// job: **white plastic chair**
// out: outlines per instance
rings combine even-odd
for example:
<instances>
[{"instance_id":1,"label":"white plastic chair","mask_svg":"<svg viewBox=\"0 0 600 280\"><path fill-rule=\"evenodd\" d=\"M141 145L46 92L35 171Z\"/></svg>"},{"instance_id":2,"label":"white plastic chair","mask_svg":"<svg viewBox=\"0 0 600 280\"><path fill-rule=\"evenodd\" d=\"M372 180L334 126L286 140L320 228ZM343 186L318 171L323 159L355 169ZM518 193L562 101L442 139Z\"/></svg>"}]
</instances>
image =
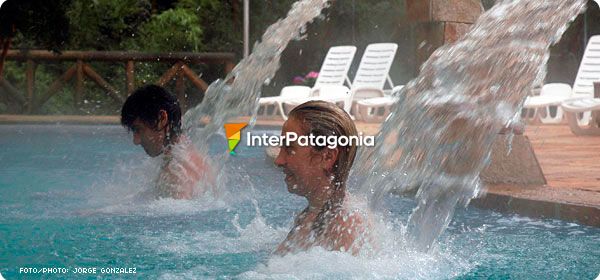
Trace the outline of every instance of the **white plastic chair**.
<instances>
[{"instance_id":1,"label":"white plastic chair","mask_svg":"<svg viewBox=\"0 0 600 280\"><path fill-rule=\"evenodd\" d=\"M391 111L391 106L395 104L399 100L399 96L405 85L401 85L393 88L391 95L381 95L377 97L369 98L357 101L355 108L355 115L357 120L361 120L367 122L383 122L387 118Z\"/></svg>"},{"instance_id":2,"label":"white plastic chair","mask_svg":"<svg viewBox=\"0 0 600 280\"><path fill-rule=\"evenodd\" d=\"M581 126L587 126L591 118L591 112L582 109L577 112L571 111L573 106L562 106L563 102L570 100L585 98L593 98L593 81L600 81L600 35L590 37L584 55L581 61L575 81L571 90L567 90L563 85L558 94L558 87L555 88L552 95L539 94L541 96L533 96L528 98L524 104L524 108L535 109L551 106L561 106L561 110L572 118L577 120L577 124ZM577 114L581 111L584 113Z\"/></svg>"},{"instance_id":3,"label":"white plastic chair","mask_svg":"<svg viewBox=\"0 0 600 280\"><path fill-rule=\"evenodd\" d=\"M590 98L585 97L581 98L572 98L562 103L561 107L563 108L567 115L567 120L572 132L577 135L600 135L600 98ZM577 117L583 113L583 118L586 118L585 114L589 114L587 122L583 125L581 119Z\"/></svg>"},{"instance_id":4,"label":"white plastic chair","mask_svg":"<svg viewBox=\"0 0 600 280\"><path fill-rule=\"evenodd\" d=\"M560 104L571 96L572 89L568 84L560 83L551 83L545 85L542 87L538 96L528 96L525 102L524 108L528 109L532 109L536 111L534 117L535 118L539 118L542 123L547 124L554 124L561 123L563 119L563 111ZM552 116L551 108L555 108L556 112L554 116ZM541 109L545 112L543 114L539 113Z\"/></svg>"},{"instance_id":5,"label":"white plastic chair","mask_svg":"<svg viewBox=\"0 0 600 280\"><path fill-rule=\"evenodd\" d=\"M377 97L384 96L384 87L387 81L392 88L393 84L389 76L389 71L393 62L397 49L397 44L393 43L375 43L367 46L363 55L352 84L351 90L344 89L339 87L332 87L322 88L314 92L309 98L293 100L284 102L284 108L289 109L310 100L322 100L340 104L350 115L353 105L353 100L360 100L372 97Z\"/></svg>"},{"instance_id":6,"label":"white plastic chair","mask_svg":"<svg viewBox=\"0 0 600 280\"><path fill-rule=\"evenodd\" d=\"M336 46L330 48L327 53L322 65L313 89L307 86L287 86L282 89L280 96L259 98L259 105L260 107L259 112L263 112L262 116L269 116L278 113L285 119L287 118L283 109L282 102L297 99L307 98L312 95L314 91L322 87L344 87L344 82L350 83L347 73L352 63L356 50L356 46ZM268 107L273 106L276 108L270 113Z\"/></svg>"},{"instance_id":7,"label":"white plastic chair","mask_svg":"<svg viewBox=\"0 0 600 280\"><path fill-rule=\"evenodd\" d=\"M594 82L600 82L600 34L590 38L578 71L576 82L573 89L573 93L569 99L563 101L561 107L569 117L566 118L574 120L569 122L572 131L577 134L581 133L582 126L595 125L590 123L592 116L592 112L599 109L597 106L598 101L594 96Z\"/></svg>"},{"instance_id":8,"label":"white plastic chair","mask_svg":"<svg viewBox=\"0 0 600 280\"><path fill-rule=\"evenodd\" d=\"M577 108L576 112L572 110L576 104L583 105L579 103L572 104L571 106L562 106L563 102L569 102L573 100L584 98L594 98L594 87L593 82L600 81L600 35L590 37L577 72L577 76L573 84L573 88L568 90L565 86L556 87L552 89L552 94L548 95L542 94L539 96L529 96L525 102L524 108L535 109L551 106L559 106L564 113L572 115L571 118L577 118L577 125L584 126L589 124L591 117L591 108L587 109L585 107Z\"/></svg>"},{"instance_id":9,"label":"white plastic chair","mask_svg":"<svg viewBox=\"0 0 600 280\"><path fill-rule=\"evenodd\" d=\"M310 89L307 91L305 86L285 86L281 91L280 95L272 97L266 97L260 98L259 103L259 109L257 115L265 117L270 116L274 116L279 113L283 111L282 102L286 100L291 100L299 98L305 98L309 97ZM271 106L273 110L269 110Z\"/></svg>"},{"instance_id":10,"label":"white plastic chair","mask_svg":"<svg viewBox=\"0 0 600 280\"><path fill-rule=\"evenodd\" d=\"M359 66L353 85L353 113L357 120L369 122L378 122L383 120L389 113L390 106L397 101L397 98L387 95L384 90L386 81L394 93L399 91L404 86L395 87L389 75L390 69L397 50L397 44L384 43L382 44L373 44L368 47L374 46L370 56L363 57L364 65Z\"/></svg>"}]
</instances>

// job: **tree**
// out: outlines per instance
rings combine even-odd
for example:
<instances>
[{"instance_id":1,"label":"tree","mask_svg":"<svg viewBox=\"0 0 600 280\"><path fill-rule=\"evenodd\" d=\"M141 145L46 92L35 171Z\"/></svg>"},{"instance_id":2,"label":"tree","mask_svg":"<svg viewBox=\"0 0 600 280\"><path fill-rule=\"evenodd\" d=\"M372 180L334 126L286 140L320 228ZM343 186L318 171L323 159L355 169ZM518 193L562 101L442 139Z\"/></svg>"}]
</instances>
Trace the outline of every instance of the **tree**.
<instances>
[{"instance_id":1,"label":"tree","mask_svg":"<svg viewBox=\"0 0 600 280\"><path fill-rule=\"evenodd\" d=\"M2 75L5 58L14 36L19 32L37 47L59 51L63 47L69 36L68 21L65 12L67 8L70 4L70 0L58 0L54 1L36 0L8 0L1 5L0 10L0 44L2 49L2 53L0 59L0 78Z\"/></svg>"}]
</instances>

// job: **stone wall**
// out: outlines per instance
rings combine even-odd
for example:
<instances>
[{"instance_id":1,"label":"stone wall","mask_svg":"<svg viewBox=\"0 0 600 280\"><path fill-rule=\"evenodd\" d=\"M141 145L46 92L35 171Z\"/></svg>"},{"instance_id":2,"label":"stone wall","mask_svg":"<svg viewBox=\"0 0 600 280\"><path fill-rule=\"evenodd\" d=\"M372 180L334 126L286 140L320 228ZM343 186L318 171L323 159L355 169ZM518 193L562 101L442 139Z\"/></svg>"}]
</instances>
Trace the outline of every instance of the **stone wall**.
<instances>
[{"instance_id":1,"label":"stone wall","mask_svg":"<svg viewBox=\"0 0 600 280\"><path fill-rule=\"evenodd\" d=\"M483 12L483 7L480 0L407 0L406 5L408 20L413 24L416 45L415 50L417 58L417 64L420 65L428 58L435 49L447 43L451 43L456 41L463 35L467 33L470 27Z\"/></svg>"}]
</instances>

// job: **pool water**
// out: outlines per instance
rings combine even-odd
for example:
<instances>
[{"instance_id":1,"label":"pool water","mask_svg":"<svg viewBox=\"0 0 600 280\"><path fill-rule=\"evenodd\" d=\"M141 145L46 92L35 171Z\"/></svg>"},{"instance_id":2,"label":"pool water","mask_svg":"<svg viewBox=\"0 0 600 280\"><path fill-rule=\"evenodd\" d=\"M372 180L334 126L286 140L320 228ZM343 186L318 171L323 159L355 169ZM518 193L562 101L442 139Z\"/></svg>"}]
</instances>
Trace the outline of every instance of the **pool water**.
<instances>
[{"instance_id":1,"label":"pool water","mask_svg":"<svg viewBox=\"0 0 600 280\"><path fill-rule=\"evenodd\" d=\"M33 278L78 278L223 279L465 279L594 279L600 272L600 229L556 220L542 220L503 214L471 207L460 209L437 245L430 253L413 252L403 238L406 221L415 204L411 199L391 196L386 199L375 234L381 243L380 251L374 254L355 257L339 252L327 252L319 248L282 257L272 255L272 251L287 233L294 217L306 204L305 200L287 193L282 174L266 160L263 151L257 148L239 147L236 156L228 159L227 171L230 175L227 194L217 198L208 197L187 201L141 199L139 193L150 187L158 162L146 156L141 147L133 146L130 135L120 126L30 125L2 125L0 129L0 263L0 274L8 279ZM19 272L21 268L69 268L69 273L27 274ZM99 273L100 268L135 268L136 274ZM98 268L95 274L73 274L74 268Z\"/></svg>"}]
</instances>

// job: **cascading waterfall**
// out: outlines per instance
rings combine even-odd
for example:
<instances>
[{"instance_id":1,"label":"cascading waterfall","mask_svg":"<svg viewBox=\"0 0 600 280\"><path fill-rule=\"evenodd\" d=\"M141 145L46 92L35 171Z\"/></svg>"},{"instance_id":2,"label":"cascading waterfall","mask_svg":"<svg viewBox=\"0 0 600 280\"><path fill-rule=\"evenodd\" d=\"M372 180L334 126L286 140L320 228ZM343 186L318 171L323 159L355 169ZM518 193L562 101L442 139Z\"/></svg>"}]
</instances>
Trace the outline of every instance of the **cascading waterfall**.
<instances>
[{"instance_id":1,"label":"cascading waterfall","mask_svg":"<svg viewBox=\"0 0 600 280\"><path fill-rule=\"evenodd\" d=\"M205 100L195 108L191 109L185 114L183 122L184 130L193 136L194 142L198 144L211 135L222 129L224 123L231 117L252 115L250 125L252 126L255 122L261 87L272 79L280 66L280 56L291 40L297 40L302 38L307 24L313 21L328 4L328 0L304 0L295 2L285 18L280 20L268 27L263 36L261 42L255 45L251 54L239 62L223 81L219 80L212 83L207 91ZM211 120L204 128L197 128L199 119L207 118Z\"/></svg>"},{"instance_id":2,"label":"cascading waterfall","mask_svg":"<svg viewBox=\"0 0 600 280\"><path fill-rule=\"evenodd\" d=\"M480 192L479 174L488 161L490 149L498 131L509 124L520 109L525 96L531 91L534 82L543 80L545 75L544 66L549 56L549 46L558 40L571 20L585 8L583 0L506 0L498 3L490 10L481 16L470 32L456 43L439 48L422 67L419 77L410 82L399 95L400 101L396 104L377 137L376 147L362 150L353 175L359 177L358 187L369 196L371 205L378 205L383 197L392 190L405 191L417 188L417 204L408 222L408 235L417 250L427 251L450 222L456 205L465 205ZM305 0L295 3L285 19L280 20L268 28L250 56L242 60L224 80L214 82L209 88L204 101L184 116L184 128L201 151L206 151L205 139L218 132L227 120L235 116L252 115L250 126L255 122L261 87L274 76L279 67L279 58L290 40L301 38L306 25L319 15L327 5L328 0ZM198 122L204 118L210 121L201 129Z\"/></svg>"},{"instance_id":3,"label":"cascading waterfall","mask_svg":"<svg viewBox=\"0 0 600 280\"><path fill-rule=\"evenodd\" d=\"M449 223L457 205L465 205L480 192L479 174L488 162L491 146L498 132L512 121L535 82L541 82L545 75L545 65L549 57L549 46L558 41L570 21L585 8L583 0L505 0L498 3L480 17L469 33L456 43L444 46L435 51L421 69L420 75L409 83L399 94L400 100L394 107L390 116L384 123L376 139L376 148L362 150L354 175L359 177L358 187L370 197L370 205L378 205L383 197L392 190L405 191L418 188L416 195L417 205L410 217L407 226L407 237L417 250L428 251Z\"/></svg>"},{"instance_id":4,"label":"cascading waterfall","mask_svg":"<svg viewBox=\"0 0 600 280\"><path fill-rule=\"evenodd\" d=\"M184 114L182 123L183 129L201 153L208 154L210 138L222 132L223 126L229 119L241 116L252 116L246 129L251 129L255 123L261 87L272 79L280 66L280 57L290 41L303 38L307 24L314 20L328 4L328 0L303 0L293 4L286 17L269 26L263 35L260 43L256 43L251 54L240 61L224 80L218 80L212 83L207 90L203 102ZM225 158L229 156L228 153L213 157L212 165L217 175L218 192L226 192L228 177L232 174L227 171ZM205 124L201 123L206 120Z\"/></svg>"}]
</instances>

